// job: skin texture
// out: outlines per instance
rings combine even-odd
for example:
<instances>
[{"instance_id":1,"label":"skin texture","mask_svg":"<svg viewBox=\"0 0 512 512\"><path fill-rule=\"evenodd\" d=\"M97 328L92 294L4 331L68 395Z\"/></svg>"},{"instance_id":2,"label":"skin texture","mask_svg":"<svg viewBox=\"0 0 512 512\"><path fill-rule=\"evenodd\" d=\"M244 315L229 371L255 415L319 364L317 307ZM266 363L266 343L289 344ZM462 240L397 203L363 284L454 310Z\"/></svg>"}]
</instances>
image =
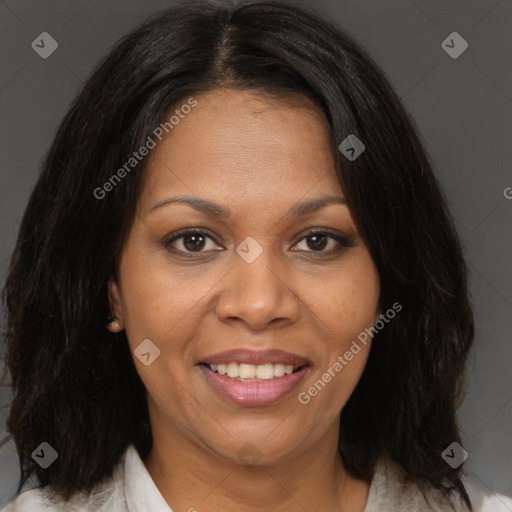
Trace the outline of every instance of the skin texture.
<instances>
[{"instance_id":1,"label":"skin texture","mask_svg":"<svg viewBox=\"0 0 512 512\"><path fill-rule=\"evenodd\" d=\"M379 275L346 205L332 204L295 219L286 213L299 202L325 196L344 196L336 175L325 117L307 99L290 95L282 100L270 99L254 92L222 89L196 96L198 104L149 154L137 214L121 255L118 282L109 282L109 295L112 311L120 321L110 327L114 332L125 328L132 352L148 337L162 352L149 367L133 357L140 376L146 387L154 442L152 451L144 463L163 496L174 511L201 510L222 511L364 511L370 484L348 476L337 450L340 412L355 388L366 363L370 342L305 406L298 402L298 394L310 388L363 331L378 319ZM297 388L275 404L257 407L242 407L228 401L212 388L196 364L206 356L234 348L277 348L309 358L312 364ZM232 216L224 220L208 216L181 202L150 210L157 202L179 195L201 197L227 207ZM326 228L350 239L351 246L323 256L341 245L326 234L325 245L307 235L310 228ZM236 253L236 247L249 235L259 243L264 252L250 264ZM164 243L182 228L199 227L211 238L180 238L165 249ZM246 465L240 457L241 449L252 451L254 462Z\"/></svg>"}]
</instances>

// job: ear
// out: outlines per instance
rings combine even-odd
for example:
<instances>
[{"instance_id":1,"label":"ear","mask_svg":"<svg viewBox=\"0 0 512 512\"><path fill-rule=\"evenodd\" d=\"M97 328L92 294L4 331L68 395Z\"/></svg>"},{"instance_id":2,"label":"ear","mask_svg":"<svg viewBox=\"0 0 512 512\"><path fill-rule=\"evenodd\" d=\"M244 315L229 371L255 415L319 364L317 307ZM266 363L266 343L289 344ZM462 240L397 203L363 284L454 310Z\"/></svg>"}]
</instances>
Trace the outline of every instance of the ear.
<instances>
[{"instance_id":1,"label":"ear","mask_svg":"<svg viewBox=\"0 0 512 512\"><path fill-rule=\"evenodd\" d=\"M118 284L114 279L115 278L110 278L108 285L108 296L110 308L111 313L115 316L115 320L110 322L107 327L109 331L114 332L118 332L124 329L124 323L123 310L120 297L120 288Z\"/></svg>"}]
</instances>

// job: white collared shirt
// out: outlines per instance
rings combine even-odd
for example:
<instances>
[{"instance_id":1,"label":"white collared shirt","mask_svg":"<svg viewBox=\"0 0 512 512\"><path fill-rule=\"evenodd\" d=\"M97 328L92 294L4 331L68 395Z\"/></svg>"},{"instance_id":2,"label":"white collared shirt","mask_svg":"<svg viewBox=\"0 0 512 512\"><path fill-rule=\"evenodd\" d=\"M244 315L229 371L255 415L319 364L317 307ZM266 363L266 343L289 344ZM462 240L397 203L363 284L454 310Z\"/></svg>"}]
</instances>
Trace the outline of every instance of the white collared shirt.
<instances>
[{"instance_id":1,"label":"white collared shirt","mask_svg":"<svg viewBox=\"0 0 512 512\"><path fill-rule=\"evenodd\" d=\"M88 494L77 494L65 505L57 496L53 502L48 487L42 489L37 487L23 492L12 502L4 508L0 512L173 512L166 502L153 481L134 446L130 445L115 468L113 476L104 483L98 485ZM365 512L403 512L452 511L434 490L428 497L430 504L426 503L419 489L415 486L404 486L399 483L396 470L391 464L381 463L377 467L371 485ZM483 491L468 482L464 482L474 508L474 512L512 512L512 498ZM456 503L457 512L466 510L460 505ZM190 510L194 510L193 503Z\"/></svg>"}]
</instances>

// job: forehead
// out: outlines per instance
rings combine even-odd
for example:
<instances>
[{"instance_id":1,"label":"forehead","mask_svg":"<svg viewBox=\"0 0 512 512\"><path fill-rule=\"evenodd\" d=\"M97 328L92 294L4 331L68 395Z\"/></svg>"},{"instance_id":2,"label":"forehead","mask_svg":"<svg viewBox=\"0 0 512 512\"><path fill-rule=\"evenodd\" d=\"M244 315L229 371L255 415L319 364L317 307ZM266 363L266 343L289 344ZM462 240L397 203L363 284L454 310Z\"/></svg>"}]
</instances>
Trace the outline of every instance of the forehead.
<instances>
[{"instance_id":1,"label":"forehead","mask_svg":"<svg viewBox=\"0 0 512 512\"><path fill-rule=\"evenodd\" d=\"M198 104L186 115L182 115L179 122L151 151L147 160L140 200L144 210L174 192L199 195L234 200L235 196L262 200L270 197L285 199L286 193L296 200L314 187L320 192L340 192L329 135L328 123L321 111L310 99L298 95L280 98L269 97L253 92L237 90L217 90L194 96ZM179 108L180 103L170 111L168 117Z\"/></svg>"}]
</instances>

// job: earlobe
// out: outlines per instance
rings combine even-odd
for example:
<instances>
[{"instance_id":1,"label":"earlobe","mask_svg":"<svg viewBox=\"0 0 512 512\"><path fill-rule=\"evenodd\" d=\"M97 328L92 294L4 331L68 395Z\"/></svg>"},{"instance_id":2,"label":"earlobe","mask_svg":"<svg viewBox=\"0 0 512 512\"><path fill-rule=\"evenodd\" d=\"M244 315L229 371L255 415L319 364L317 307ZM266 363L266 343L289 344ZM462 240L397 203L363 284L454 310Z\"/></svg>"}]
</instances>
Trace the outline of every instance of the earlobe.
<instances>
[{"instance_id":1,"label":"earlobe","mask_svg":"<svg viewBox=\"0 0 512 512\"><path fill-rule=\"evenodd\" d=\"M115 333L119 332L124 329L123 322L123 315L118 284L111 278L108 283L108 296L111 312L112 312L107 319L107 329L111 332Z\"/></svg>"},{"instance_id":2,"label":"earlobe","mask_svg":"<svg viewBox=\"0 0 512 512\"><path fill-rule=\"evenodd\" d=\"M123 327L121 322L118 318L113 315L109 315L107 319L107 330L108 330L113 333L117 333L123 330Z\"/></svg>"}]
</instances>

